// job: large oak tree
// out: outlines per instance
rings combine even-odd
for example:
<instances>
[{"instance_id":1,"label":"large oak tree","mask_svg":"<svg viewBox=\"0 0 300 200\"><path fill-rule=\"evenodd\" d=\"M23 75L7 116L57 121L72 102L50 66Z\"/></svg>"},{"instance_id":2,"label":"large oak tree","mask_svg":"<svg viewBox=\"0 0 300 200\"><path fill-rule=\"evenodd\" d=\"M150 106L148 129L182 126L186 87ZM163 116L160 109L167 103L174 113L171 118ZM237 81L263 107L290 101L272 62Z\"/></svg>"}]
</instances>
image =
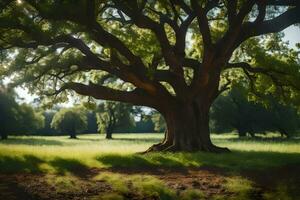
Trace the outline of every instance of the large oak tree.
<instances>
[{"instance_id":1,"label":"large oak tree","mask_svg":"<svg viewBox=\"0 0 300 200\"><path fill-rule=\"evenodd\" d=\"M292 25L300 22L300 5L298 0L149 0L44 0L2 0L0 18L0 43L2 55L1 75L12 76L15 84L25 83L34 93L59 95L56 99L66 100L67 91L74 91L80 94L100 99L118 101L154 108L163 115L167 124L167 130L163 141L153 146L148 150L174 150L222 152L228 150L213 145L210 138L209 125L209 108L216 97L237 79L248 79L252 89L258 93L255 87L267 83L270 93L276 91L269 89L274 86L290 99L298 95L295 91L299 88L299 61L295 62L296 55L287 49L288 59L281 53L282 47L266 49L264 45L270 39L273 46L282 41L280 35L274 34L268 38L260 36L279 32ZM240 69L238 72L229 69Z\"/></svg>"}]
</instances>

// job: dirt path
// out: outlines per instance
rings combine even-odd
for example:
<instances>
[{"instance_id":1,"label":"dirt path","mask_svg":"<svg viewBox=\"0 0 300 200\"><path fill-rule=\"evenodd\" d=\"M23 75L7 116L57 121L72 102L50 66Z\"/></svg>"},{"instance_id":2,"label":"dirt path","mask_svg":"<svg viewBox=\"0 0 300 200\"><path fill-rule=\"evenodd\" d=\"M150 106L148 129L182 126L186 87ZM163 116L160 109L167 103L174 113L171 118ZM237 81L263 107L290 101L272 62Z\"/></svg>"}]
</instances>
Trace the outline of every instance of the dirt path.
<instances>
[{"instance_id":1,"label":"dirt path","mask_svg":"<svg viewBox=\"0 0 300 200\"><path fill-rule=\"evenodd\" d=\"M77 177L76 180L69 180L67 185L63 185L59 191L57 188L57 182L55 181L58 175L40 174L22 174L0 175L0 199L3 200L57 200L75 200L92 199L103 194L112 193L116 191L106 182L92 179L95 175L107 172L120 174L121 176L140 175L151 175L161 180L170 188L178 194L183 191L190 189L196 189L202 191L205 195L205 199L211 199L215 196L221 196L226 200L237 195L225 187L226 179L232 176L219 169L213 168L199 168L197 169L188 169L183 171L157 170L129 171L125 169L111 169L107 170L99 169L90 169L88 173L83 177ZM254 182L256 187L255 192L251 195L250 199L262 199L262 193L266 191L275 192L276 184L278 181L289 184L294 187L299 187L300 183L300 174L298 166L290 166L288 167L261 172L245 172L242 176ZM137 200L141 199L148 200L154 200L158 199L149 197L147 198L142 197L133 190L123 195L124 199L128 199ZM291 191L297 192L299 188Z\"/></svg>"},{"instance_id":2,"label":"dirt path","mask_svg":"<svg viewBox=\"0 0 300 200\"><path fill-rule=\"evenodd\" d=\"M165 182L167 186L178 193L188 189L198 189L205 192L206 197L210 197L216 194L223 194L229 195L222 186L226 177L203 170L183 172L166 172L152 173L148 171L140 172L131 172L127 173L121 169L117 171L92 169L89 175L84 178L80 178L75 190L69 189L62 191L58 191L55 189L55 185L51 185L46 179L43 174L23 174L1 175L0 177L2 181L0 189L1 192L0 197L1 200L15 200L19 199L26 200L34 199L36 200L65 199L63 200L72 199L89 199L100 194L110 193L114 191L112 189L106 182L100 181L93 181L92 179L93 175L106 172L111 172L120 174L125 176L128 175L151 175ZM128 193L126 199L141 199L142 197L132 191L132 193ZM52 177L54 181L56 175L48 175L47 179L51 181ZM146 198L150 200L151 198Z\"/></svg>"},{"instance_id":3,"label":"dirt path","mask_svg":"<svg viewBox=\"0 0 300 200\"><path fill-rule=\"evenodd\" d=\"M0 199L3 200L34 200L35 198L27 193L24 189L24 188L19 185L16 178L13 176L4 175L0 175Z\"/></svg>"}]
</instances>

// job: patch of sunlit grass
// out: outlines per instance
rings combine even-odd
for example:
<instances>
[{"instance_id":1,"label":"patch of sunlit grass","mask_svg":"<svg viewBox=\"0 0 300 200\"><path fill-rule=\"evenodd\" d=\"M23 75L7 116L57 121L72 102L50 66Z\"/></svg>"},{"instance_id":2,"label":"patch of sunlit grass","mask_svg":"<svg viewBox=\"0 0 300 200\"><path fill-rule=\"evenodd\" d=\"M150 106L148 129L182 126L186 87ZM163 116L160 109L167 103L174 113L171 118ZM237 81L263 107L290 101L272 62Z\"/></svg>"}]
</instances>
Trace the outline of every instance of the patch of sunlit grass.
<instances>
[{"instance_id":1,"label":"patch of sunlit grass","mask_svg":"<svg viewBox=\"0 0 300 200\"><path fill-rule=\"evenodd\" d=\"M106 173L101 173L93 178L93 180L98 180L105 181L111 185L113 190L122 193L128 193L129 191L129 189L126 183L126 180L121 175L114 173L104 172Z\"/></svg>"},{"instance_id":2,"label":"patch of sunlit grass","mask_svg":"<svg viewBox=\"0 0 300 200\"><path fill-rule=\"evenodd\" d=\"M200 190L196 189L187 189L183 191L182 191L179 196L179 199L182 200L189 200L200 199L204 199L205 195Z\"/></svg>"},{"instance_id":3,"label":"patch of sunlit grass","mask_svg":"<svg viewBox=\"0 0 300 200\"><path fill-rule=\"evenodd\" d=\"M253 183L247 179L246 179L242 177L229 177L231 178L227 178L227 182L225 184L225 188L229 191L235 193L234 197L232 197L232 199L241 200L246 200L251 199L250 196L251 194L254 190Z\"/></svg>"},{"instance_id":4,"label":"patch of sunlit grass","mask_svg":"<svg viewBox=\"0 0 300 200\"><path fill-rule=\"evenodd\" d=\"M61 176L52 175L48 175L44 177L44 179L49 186L57 192L64 193L62 192L75 191L79 191L81 190L80 185L81 180L73 176L69 175Z\"/></svg>"},{"instance_id":5,"label":"patch of sunlit grass","mask_svg":"<svg viewBox=\"0 0 300 200\"><path fill-rule=\"evenodd\" d=\"M227 154L217 154L196 152L192 153L183 152L179 153L152 153L144 155L134 154L137 152L141 152L145 150L154 143L159 142L163 136L162 134L115 134L113 140L106 140L103 135L95 134L91 135L79 135L77 140L72 140L65 136L51 136L47 137L39 136L14 136L6 141L0 141L0 172L14 172L18 171L31 172L53 172L60 171L65 167L62 165L69 165L69 170L72 170L72 165L79 167L94 167L101 168L105 167L142 168L156 167L165 168L179 168L209 166L214 166L230 170L261 169L289 164L300 163L299 152L300 154L300 140L288 140L267 138L259 139L239 139L236 134L213 135L213 139L216 145L229 147L234 152Z\"/></svg>"},{"instance_id":6,"label":"patch of sunlit grass","mask_svg":"<svg viewBox=\"0 0 300 200\"><path fill-rule=\"evenodd\" d=\"M139 196L143 197L147 197L151 199L159 199L170 200L177 199L176 194L176 193L167 187L163 182L152 176L146 175L127 175L125 176L120 174L114 173L110 173L106 172L98 175L94 177L94 180L100 180L105 181L111 185L114 191L118 194L128 194L129 192L133 192ZM189 197L188 195L187 198Z\"/></svg>"}]
</instances>

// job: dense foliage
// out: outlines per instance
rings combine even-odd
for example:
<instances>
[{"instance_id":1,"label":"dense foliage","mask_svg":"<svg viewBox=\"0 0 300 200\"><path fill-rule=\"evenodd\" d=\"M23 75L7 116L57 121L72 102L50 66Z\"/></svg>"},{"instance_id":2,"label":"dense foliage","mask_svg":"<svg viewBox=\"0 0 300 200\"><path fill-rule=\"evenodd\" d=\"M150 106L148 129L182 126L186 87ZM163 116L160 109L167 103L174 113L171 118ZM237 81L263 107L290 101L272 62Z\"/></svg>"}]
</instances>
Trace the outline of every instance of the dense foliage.
<instances>
[{"instance_id":1,"label":"dense foliage","mask_svg":"<svg viewBox=\"0 0 300 200\"><path fill-rule=\"evenodd\" d=\"M76 138L76 133L77 133L86 129L87 125L87 119L86 114L81 110L83 109L79 107L75 107L73 108L65 108L58 111L54 116L51 123L51 127L52 127L62 132L65 132L69 134L72 139Z\"/></svg>"},{"instance_id":2,"label":"dense foliage","mask_svg":"<svg viewBox=\"0 0 300 200\"><path fill-rule=\"evenodd\" d=\"M107 139L111 139L112 137L112 133L116 131L117 129L122 132L130 132L130 130L134 125L134 121L133 116L131 113L132 109L133 109L132 105L117 102L113 102L107 101L98 105L97 113L97 117L98 131L105 134Z\"/></svg>"},{"instance_id":3,"label":"dense foliage","mask_svg":"<svg viewBox=\"0 0 300 200\"><path fill-rule=\"evenodd\" d=\"M293 106L284 105L279 103L271 96L264 98L267 100L264 104L252 101L247 98L245 88L234 88L226 94L222 95L216 100L211 109L210 115L211 117L211 127L213 132L222 133L230 132L237 129L239 136L245 136L248 134L255 137L255 133L276 132L280 132L283 136L289 137L297 134L300 129L300 116L297 111Z\"/></svg>"},{"instance_id":4,"label":"dense foliage","mask_svg":"<svg viewBox=\"0 0 300 200\"><path fill-rule=\"evenodd\" d=\"M0 95L0 130L1 138L3 139L7 139L7 134L11 132L15 131L15 126L17 122L17 104L14 99L12 95L7 93L4 88L1 88Z\"/></svg>"},{"instance_id":5,"label":"dense foliage","mask_svg":"<svg viewBox=\"0 0 300 200\"><path fill-rule=\"evenodd\" d=\"M0 4L0 42L1 56L0 73L1 77L10 77L12 86L22 84L41 97L54 95L54 99L44 98L43 103L66 102L73 92L98 99L117 101L151 107L161 113L167 125L166 137L161 143L152 147L149 151L172 150L222 152L229 149L217 147L211 143L209 127L209 111L212 104L220 93L231 88L237 83L243 82L249 89L250 99L262 100L261 96L273 96L279 101L300 105L300 92L299 51L288 47L283 41L283 34L279 32L290 26L300 22L300 4L298 0L223 0L208 0L204 1L192 0L147 1L131 0L80 0L76 1L2 0Z\"/></svg>"},{"instance_id":6,"label":"dense foliage","mask_svg":"<svg viewBox=\"0 0 300 200\"><path fill-rule=\"evenodd\" d=\"M36 133L38 130L44 126L44 118L42 114L38 111L29 105L24 103L20 105L16 100L16 95L14 91L10 91L3 87L1 87L0 90L0 133L2 139L7 139L7 134L16 134L23 135Z\"/></svg>"}]
</instances>

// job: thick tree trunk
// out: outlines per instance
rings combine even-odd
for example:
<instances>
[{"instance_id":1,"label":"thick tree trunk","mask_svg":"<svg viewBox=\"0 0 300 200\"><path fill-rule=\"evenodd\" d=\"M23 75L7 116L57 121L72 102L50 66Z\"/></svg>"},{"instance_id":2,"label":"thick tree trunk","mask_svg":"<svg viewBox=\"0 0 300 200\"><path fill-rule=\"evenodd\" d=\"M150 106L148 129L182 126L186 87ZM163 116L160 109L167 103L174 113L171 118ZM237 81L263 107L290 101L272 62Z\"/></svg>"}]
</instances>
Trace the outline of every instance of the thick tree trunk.
<instances>
[{"instance_id":1,"label":"thick tree trunk","mask_svg":"<svg viewBox=\"0 0 300 200\"><path fill-rule=\"evenodd\" d=\"M179 105L167 110L163 115L167 124L167 128L164 139L160 144L156 144L149 148L146 152L155 151L194 151L219 152L226 152L230 151L226 148L217 147L212 143L210 138L209 123L209 105L202 105L194 102L192 105Z\"/></svg>"}]
</instances>

